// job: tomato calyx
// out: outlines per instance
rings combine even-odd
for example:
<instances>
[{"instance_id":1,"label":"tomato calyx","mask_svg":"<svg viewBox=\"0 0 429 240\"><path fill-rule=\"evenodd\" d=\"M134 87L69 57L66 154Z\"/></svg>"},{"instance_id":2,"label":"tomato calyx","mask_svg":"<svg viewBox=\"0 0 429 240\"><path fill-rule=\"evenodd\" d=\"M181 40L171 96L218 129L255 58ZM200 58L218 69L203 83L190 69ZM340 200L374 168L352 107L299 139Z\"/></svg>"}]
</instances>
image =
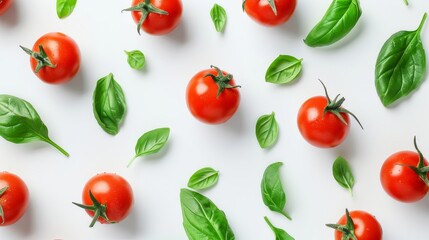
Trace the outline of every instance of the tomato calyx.
<instances>
[{"instance_id":1,"label":"tomato calyx","mask_svg":"<svg viewBox=\"0 0 429 240\"><path fill-rule=\"evenodd\" d=\"M150 3L150 0L145 0L145 1L129 8L123 9L122 12L125 11L140 12L143 14L142 15L137 25L137 31L139 35L141 35L140 31L142 26L149 14L150 13L154 13L162 15L169 15L169 13L168 12L163 10L156 7Z\"/></svg>"},{"instance_id":2,"label":"tomato calyx","mask_svg":"<svg viewBox=\"0 0 429 240\"><path fill-rule=\"evenodd\" d=\"M358 119L353 113L346 109L342 107L342 105L345 100L344 96L339 99L340 94L337 95L334 99L335 100L331 100L328 94L327 89L323 82L319 79L324 89L326 98L327 98L328 103L323 112L323 117L328 112L332 113L333 114L342 122L346 125L348 125L347 123L342 116L341 113L345 113L349 114L358 122L359 126L363 129L362 125Z\"/></svg>"},{"instance_id":3,"label":"tomato calyx","mask_svg":"<svg viewBox=\"0 0 429 240\"><path fill-rule=\"evenodd\" d=\"M4 212L2 207L0 203L0 217L2 220L1 224L4 224L5 223ZM0 197L6 192L9 187L7 186L6 186L1 189L0 190ZM0 2L1 4L1 0Z\"/></svg>"},{"instance_id":4,"label":"tomato calyx","mask_svg":"<svg viewBox=\"0 0 429 240\"><path fill-rule=\"evenodd\" d=\"M210 67L215 69L217 72L218 73L217 76L214 75L210 73L207 74L203 77L211 77L215 82L218 86L217 97L219 97L222 92L226 89L239 88L242 86L238 85L233 86L228 83L233 79L233 75L231 74L224 75L222 71L218 67L211 65Z\"/></svg>"},{"instance_id":5,"label":"tomato calyx","mask_svg":"<svg viewBox=\"0 0 429 240\"><path fill-rule=\"evenodd\" d=\"M427 175L429 172L429 166L425 166L424 162L424 158L422 153L417 146L416 138L414 135L414 146L419 156L419 161L417 165L418 166L414 166L399 164L397 165L402 165L409 168L415 172L424 183L428 186L429 186L429 180Z\"/></svg>"},{"instance_id":6,"label":"tomato calyx","mask_svg":"<svg viewBox=\"0 0 429 240\"><path fill-rule=\"evenodd\" d=\"M103 218L106 222L111 224L117 222L113 221L109 220L109 219L106 213L107 208L106 204L101 204L94 196L90 189L89 194L90 198L92 202L92 205L85 205L73 202L72 201L73 204L86 210L88 210L94 212L94 216L93 219L90 224L89 227L93 227L98 219L99 217Z\"/></svg>"},{"instance_id":7,"label":"tomato calyx","mask_svg":"<svg viewBox=\"0 0 429 240\"><path fill-rule=\"evenodd\" d=\"M45 67L56 68L57 66L51 62L44 49L42 45L39 45L39 52L35 52L27 48L20 45L21 49L22 49L33 58L37 60L37 65L34 71L37 73L43 68Z\"/></svg>"},{"instance_id":8,"label":"tomato calyx","mask_svg":"<svg viewBox=\"0 0 429 240\"><path fill-rule=\"evenodd\" d=\"M275 16L277 16L277 11L275 3L275 0L268 0L268 2Z\"/></svg>"},{"instance_id":9,"label":"tomato calyx","mask_svg":"<svg viewBox=\"0 0 429 240\"><path fill-rule=\"evenodd\" d=\"M341 232L342 234L342 240L350 240L350 239L354 240L358 240L354 232L355 229L353 220L350 215L348 209L346 209L346 218L347 220L345 225L335 224L326 224L326 226L334 229Z\"/></svg>"}]
</instances>

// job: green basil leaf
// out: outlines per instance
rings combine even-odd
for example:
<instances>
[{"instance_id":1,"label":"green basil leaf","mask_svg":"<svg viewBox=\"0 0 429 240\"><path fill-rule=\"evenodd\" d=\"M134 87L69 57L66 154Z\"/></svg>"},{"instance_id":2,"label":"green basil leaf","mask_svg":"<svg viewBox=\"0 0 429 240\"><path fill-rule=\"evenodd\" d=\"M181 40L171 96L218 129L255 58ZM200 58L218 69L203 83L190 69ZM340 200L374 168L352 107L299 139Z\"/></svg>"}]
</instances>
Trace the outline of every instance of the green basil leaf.
<instances>
[{"instance_id":1,"label":"green basil leaf","mask_svg":"<svg viewBox=\"0 0 429 240\"><path fill-rule=\"evenodd\" d=\"M269 115L264 115L260 117L257 121L256 126L256 136L259 144L261 148L267 148L273 145L277 141L279 133L279 129L278 124L275 118L275 113L273 112Z\"/></svg>"},{"instance_id":2,"label":"green basil leaf","mask_svg":"<svg viewBox=\"0 0 429 240\"><path fill-rule=\"evenodd\" d=\"M70 156L67 152L49 138L47 128L34 108L29 102L14 96L8 95L0 95L0 136L1 136L8 141L15 143L26 143L36 141L43 141L53 146L66 156Z\"/></svg>"},{"instance_id":3,"label":"green basil leaf","mask_svg":"<svg viewBox=\"0 0 429 240\"><path fill-rule=\"evenodd\" d=\"M122 122L125 116L127 106L126 105L125 97L122 89L120 85L115 81L112 72L106 76L98 80L96 87L93 94L93 111L96 119L98 123L102 128L106 132L112 135L116 135L119 131L119 126Z\"/></svg>"},{"instance_id":4,"label":"green basil leaf","mask_svg":"<svg viewBox=\"0 0 429 240\"><path fill-rule=\"evenodd\" d=\"M167 142L168 138L169 138L170 130L169 128L159 128L147 132L145 133L139 138L135 147L135 155L133 159L129 162L128 166L130 166L135 159L141 156L143 156L153 154L158 152L164 147Z\"/></svg>"},{"instance_id":5,"label":"green basil leaf","mask_svg":"<svg viewBox=\"0 0 429 240\"><path fill-rule=\"evenodd\" d=\"M183 225L187 235L190 240L200 240L204 239L217 240L234 240L235 238L234 234L229 225L225 213L219 209L210 199L196 192L186 189L181 189L180 198L183 220Z\"/></svg>"},{"instance_id":6,"label":"green basil leaf","mask_svg":"<svg viewBox=\"0 0 429 240\"><path fill-rule=\"evenodd\" d=\"M146 60L145 61L145 56L141 51L137 50L132 50L134 51L124 51L127 55L128 56L127 61L130 67L134 69L140 70L141 69L145 66Z\"/></svg>"},{"instance_id":7,"label":"green basil leaf","mask_svg":"<svg viewBox=\"0 0 429 240\"><path fill-rule=\"evenodd\" d=\"M215 3L210 12L211 17L214 24L217 32L222 32L226 24L227 16L225 9L221 6Z\"/></svg>"},{"instance_id":8,"label":"green basil leaf","mask_svg":"<svg viewBox=\"0 0 429 240\"><path fill-rule=\"evenodd\" d=\"M208 188L212 186L218 182L219 175L219 171L214 170L213 168L207 167L199 170L194 173L190 178L188 182L188 187L196 190L200 190Z\"/></svg>"},{"instance_id":9,"label":"green basil leaf","mask_svg":"<svg viewBox=\"0 0 429 240\"><path fill-rule=\"evenodd\" d=\"M333 175L338 184L344 188L348 189L352 195L352 189L354 185L355 181L355 180L348 162L347 161L347 160L340 156L334 161L333 166Z\"/></svg>"},{"instance_id":10,"label":"green basil leaf","mask_svg":"<svg viewBox=\"0 0 429 240\"><path fill-rule=\"evenodd\" d=\"M76 5L77 1L78 0L57 0L56 3L56 9L58 17L61 19L65 18L71 15Z\"/></svg>"},{"instance_id":11,"label":"green basil leaf","mask_svg":"<svg viewBox=\"0 0 429 240\"><path fill-rule=\"evenodd\" d=\"M425 52L420 35L422 28L427 16L426 12L417 30L413 31L400 31L394 34L384 43L378 56L375 68L375 86L380 99L384 106L388 106L403 97L408 95L418 88L421 84L423 82L426 70L426 57Z\"/></svg>"},{"instance_id":12,"label":"green basil leaf","mask_svg":"<svg viewBox=\"0 0 429 240\"><path fill-rule=\"evenodd\" d=\"M302 64L303 59L298 59L292 56L286 55L280 55L271 63L266 72L265 78L266 82L277 84L283 84L292 82L297 79L300 74L302 70Z\"/></svg>"},{"instance_id":13,"label":"green basil leaf","mask_svg":"<svg viewBox=\"0 0 429 240\"><path fill-rule=\"evenodd\" d=\"M279 213L283 215L291 221L291 217L287 213L283 211L286 203L286 196L282 186L279 173L279 169L283 164L282 162L278 162L270 165L265 170L261 184L261 191L264 204L271 210Z\"/></svg>"},{"instance_id":14,"label":"green basil leaf","mask_svg":"<svg viewBox=\"0 0 429 240\"><path fill-rule=\"evenodd\" d=\"M360 6L359 0L333 0L327 11L324 16L315 26L310 32L304 41L307 45L311 47L315 47L326 46L334 43L346 36L354 27L358 21L362 13Z\"/></svg>"},{"instance_id":15,"label":"green basil leaf","mask_svg":"<svg viewBox=\"0 0 429 240\"><path fill-rule=\"evenodd\" d=\"M404 0L405 5L408 6L409 5L408 0Z\"/></svg>"},{"instance_id":16,"label":"green basil leaf","mask_svg":"<svg viewBox=\"0 0 429 240\"><path fill-rule=\"evenodd\" d=\"M274 239L279 240L296 240L291 236L285 231L282 229L274 227L267 217L264 217L264 218L266 222L269 226L275 235L276 238Z\"/></svg>"}]
</instances>

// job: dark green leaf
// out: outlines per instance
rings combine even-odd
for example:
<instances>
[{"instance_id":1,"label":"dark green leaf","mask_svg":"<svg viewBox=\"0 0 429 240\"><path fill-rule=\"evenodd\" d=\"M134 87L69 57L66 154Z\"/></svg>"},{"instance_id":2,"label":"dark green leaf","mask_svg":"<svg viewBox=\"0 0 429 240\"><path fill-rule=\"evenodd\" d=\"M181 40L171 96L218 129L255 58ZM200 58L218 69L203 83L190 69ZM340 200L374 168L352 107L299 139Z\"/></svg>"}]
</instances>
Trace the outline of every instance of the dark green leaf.
<instances>
[{"instance_id":1,"label":"dark green leaf","mask_svg":"<svg viewBox=\"0 0 429 240\"><path fill-rule=\"evenodd\" d=\"M56 4L56 8L57 14L60 19L65 18L71 15L76 5L77 1L78 0L57 0Z\"/></svg>"},{"instance_id":2,"label":"dark green leaf","mask_svg":"<svg viewBox=\"0 0 429 240\"><path fill-rule=\"evenodd\" d=\"M224 28L226 23L227 17L227 15L225 9L221 6L215 3L210 12L211 17L214 24L217 32L219 32L223 31Z\"/></svg>"},{"instance_id":3,"label":"dark green leaf","mask_svg":"<svg viewBox=\"0 0 429 240\"><path fill-rule=\"evenodd\" d=\"M115 81L112 72L108 75L98 80L97 85L94 91L93 96L93 111L96 119L98 123L103 129L103 130L112 135L116 135L119 131L119 126L122 122L125 116L126 110L126 103L124 94L122 89L120 85Z\"/></svg>"},{"instance_id":4,"label":"dark green leaf","mask_svg":"<svg viewBox=\"0 0 429 240\"><path fill-rule=\"evenodd\" d=\"M420 34L427 15L426 12L417 30L413 31L401 31L394 34L384 43L378 56L375 69L375 83L378 94L384 106L388 106L403 97L408 95L418 88L421 84L423 82L426 70L426 57L424 48L421 39Z\"/></svg>"},{"instance_id":5,"label":"dark green leaf","mask_svg":"<svg viewBox=\"0 0 429 240\"><path fill-rule=\"evenodd\" d=\"M350 167L347 161L347 160L340 156L334 161L333 168L333 175L335 179L338 183L341 186L347 189L352 193L352 189L354 185L355 180Z\"/></svg>"},{"instance_id":6,"label":"dark green leaf","mask_svg":"<svg viewBox=\"0 0 429 240\"><path fill-rule=\"evenodd\" d=\"M264 218L266 222L269 226L275 235L275 240L296 240L291 236L285 231L282 229L274 227L267 217L264 217Z\"/></svg>"},{"instance_id":7,"label":"dark green leaf","mask_svg":"<svg viewBox=\"0 0 429 240\"><path fill-rule=\"evenodd\" d=\"M289 215L283 211L286 203L286 196L284 191L282 185L279 173L279 168L284 164L280 162L269 165L265 170L261 184L261 191L264 204L271 210L279 213L285 216L286 218L291 219Z\"/></svg>"},{"instance_id":8,"label":"dark green leaf","mask_svg":"<svg viewBox=\"0 0 429 240\"><path fill-rule=\"evenodd\" d=\"M153 154L159 152L165 145L169 137L170 132L170 128L158 128L145 133L139 138L135 147L135 154L136 154L133 159L129 162L128 166L130 166L134 160L138 157Z\"/></svg>"},{"instance_id":9,"label":"dark green leaf","mask_svg":"<svg viewBox=\"0 0 429 240\"><path fill-rule=\"evenodd\" d=\"M217 208L217 206L209 199L205 196L187 189L181 189L180 198L183 220L183 225L189 240L200 240L204 239L217 240L234 240L235 237L228 223L225 213Z\"/></svg>"},{"instance_id":10,"label":"dark green leaf","mask_svg":"<svg viewBox=\"0 0 429 240\"><path fill-rule=\"evenodd\" d=\"M141 51L137 50L132 50L134 51L124 51L127 55L128 56L127 61L130 67L134 69L140 70L141 69L145 66L146 60L145 61L145 56Z\"/></svg>"},{"instance_id":11,"label":"dark green leaf","mask_svg":"<svg viewBox=\"0 0 429 240\"><path fill-rule=\"evenodd\" d=\"M362 13L360 6L359 0L333 0L327 11L324 16L309 33L304 41L308 46L313 47L317 47L329 45L334 43L346 36L354 27L358 21Z\"/></svg>"},{"instance_id":12,"label":"dark green leaf","mask_svg":"<svg viewBox=\"0 0 429 240\"><path fill-rule=\"evenodd\" d=\"M208 188L212 186L217 183L219 175L219 171L214 170L213 168L207 167L199 170L194 173L190 178L188 182L188 187L196 190L200 190Z\"/></svg>"},{"instance_id":13,"label":"dark green leaf","mask_svg":"<svg viewBox=\"0 0 429 240\"><path fill-rule=\"evenodd\" d=\"M66 156L70 156L67 152L51 140L48 135L48 130L33 106L28 102L22 99L8 95L0 95L0 135L8 141L15 143L26 143L34 141L43 141L53 146Z\"/></svg>"},{"instance_id":14,"label":"dark green leaf","mask_svg":"<svg viewBox=\"0 0 429 240\"><path fill-rule=\"evenodd\" d=\"M270 65L266 72L265 78L266 82L277 84L283 84L293 82L300 75L302 68L302 64L303 59L298 59L292 56L286 55L279 55Z\"/></svg>"},{"instance_id":15,"label":"dark green leaf","mask_svg":"<svg viewBox=\"0 0 429 240\"><path fill-rule=\"evenodd\" d=\"M273 145L277 141L279 133L279 129L277 121L276 121L274 112L271 113L273 114L268 115L264 115L260 117L257 121L256 126L256 136L259 144L261 148L267 148Z\"/></svg>"}]
</instances>

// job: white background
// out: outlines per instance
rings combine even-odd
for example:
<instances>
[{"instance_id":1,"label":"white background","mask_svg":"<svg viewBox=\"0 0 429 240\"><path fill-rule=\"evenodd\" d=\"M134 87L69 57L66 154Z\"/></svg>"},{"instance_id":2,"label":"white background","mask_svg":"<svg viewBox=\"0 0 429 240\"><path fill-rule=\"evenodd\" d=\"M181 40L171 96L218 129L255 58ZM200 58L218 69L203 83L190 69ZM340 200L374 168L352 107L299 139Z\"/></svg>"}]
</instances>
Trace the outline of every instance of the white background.
<instances>
[{"instance_id":1,"label":"white background","mask_svg":"<svg viewBox=\"0 0 429 240\"><path fill-rule=\"evenodd\" d=\"M25 216L13 226L0 228L0 239L146 239L150 240L187 239L182 226L179 192L194 171L207 165L221 171L220 180L215 187L204 192L226 214L237 239L254 240L275 239L262 217L267 215L275 226L285 229L298 240L333 239L333 231L323 225L337 221L347 208L365 210L376 216L384 229L384 240L426 239L429 222L429 198L413 204L400 203L387 196L379 183L379 171L384 159L396 151L413 150L412 139L416 134L422 153L429 155L429 117L427 105L429 98L427 81L410 97L391 108L383 107L377 96L374 84L374 64L381 46L396 31L416 29L425 11L429 11L429 1L411 0L407 8L401 0L362 0L363 14L356 27L345 39L330 47L314 49L305 45L302 40L323 15L331 1L300 0L291 20L280 27L268 28L253 22L241 9L241 1L220 0L216 1L184 0L183 20L175 31L165 36L138 35L130 14L120 11L130 6L130 1L79 1L73 14L68 19L58 20L55 10L55 0L30 1L16 0L14 6L0 18L0 93L16 95L32 103L50 130L50 137L72 154L68 159L44 142L16 145L0 139L0 169L19 174L27 184L31 195L30 206ZM362 131L354 121L348 139L339 147L332 149L318 149L305 142L298 132L296 118L299 107L308 97L324 94L318 78L323 79L332 97L339 93L347 98L344 106L357 115L364 126ZM212 126L200 123L191 116L186 106L184 91L192 75L212 64L232 73L241 86L241 104L235 116L225 124ZM71 204L72 200L80 203L82 189L88 179L100 172L117 172L129 181L135 193L135 205L129 217L119 224L88 227L91 220L84 211ZM81 50L82 66L79 75L69 84L57 86L43 83L30 71L29 58L17 45L30 47L42 34L58 30L74 38ZM118 135L113 137L105 133L98 125L92 113L92 95L97 80L111 72L122 86L128 103L128 112ZM293 217L292 222L268 210L261 200L260 183L265 166L278 161L284 162L281 174L288 201L285 209ZM286 86L272 85L264 81L266 68L281 53L303 58L303 74L296 83ZM142 133L158 127L171 127L171 134L166 149L157 155L138 160L127 170L127 162L133 157L135 143ZM280 126L280 138L272 150L259 149L254 130L257 117L274 111ZM353 198L333 180L331 169L333 160L340 155L349 160L356 179ZM224 34L216 33L208 13L215 2L223 5L229 16ZM147 65L143 71L132 70L127 64L123 50L141 49L147 57ZM429 22L421 33L424 44L429 49Z\"/></svg>"}]
</instances>

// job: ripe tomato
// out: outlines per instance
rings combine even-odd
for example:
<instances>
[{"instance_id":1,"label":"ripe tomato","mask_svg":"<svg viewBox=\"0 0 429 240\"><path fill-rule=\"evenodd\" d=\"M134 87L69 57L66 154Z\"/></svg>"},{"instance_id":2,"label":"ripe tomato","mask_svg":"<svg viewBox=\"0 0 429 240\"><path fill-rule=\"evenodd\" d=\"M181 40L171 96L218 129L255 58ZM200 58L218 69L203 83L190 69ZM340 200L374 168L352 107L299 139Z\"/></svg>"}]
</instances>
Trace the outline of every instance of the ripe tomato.
<instances>
[{"instance_id":1,"label":"ripe tomato","mask_svg":"<svg viewBox=\"0 0 429 240\"><path fill-rule=\"evenodd\" d=\"M117 223L126 218L130 212L133 204L133 193L130 184L125 179L118 175L111 173L102 173L93 177L86 183L82 193L82 200L83 204L73 203L76 205L85 209L89 216L93 217L93 220L90 225L92 228L96 221L97 221L103 224Z\"/></svg>"},{"instance_id":2,"label":"ripe tomato","mask_svg":"<svg viewBox=\"0 0 429 240\"><path fill-rule=\"evenodd\" d=\"M342 107L341 105L345 99L341 98L337 102L337 98L333 101L330 100L325 87L322 82L323 88L324 86L326 96L316 96L309 99L303 103L299 110L297 121L298 127L301 134L307 142L317 147L325 148L329 148L337 146L343 142L348 134L350 125L349 114L355 118L361 127L362 127L357 118L350 112Z\"/></svg>"},{"instance_id":3,"label":"ripe tomato","mask_svg":"<svg viewBox=\"0 0 429 240\"><path fill-rule=\"evenodd\" d=\"M284 23L291 17L295 10L297 1L295 0L244 0L243 7L245 11L252 19L261 24L268 26L276 26ZM270 1L272 1L275 7L271 7Z\"/></svg>"},{"instance_id":4,"label":"ripe tomato","mask_svg":"<svg viewBox=\"0 0 429 240\"><path fill-rule=\"evenodd\" d=\"M347 239L366 240L382 240L382 230L381 226L374 216L364 211L359 210L348 212L346 209L346 214L341 217L337 224L328 224L326 225L335 229L335 240L340 240L344 239L342 235L347 235Z\"/></svg>"},{"instance_id":5,"label":"ripe tomato","mask_svg":"<svg viewBox=\"0 0 429 240\"><path fill-rule=\"evenodd\" d=\"M27 187L23 180L16 175L11 173L5 172L0 172L0 226L5 226L13 224L19 220L23 216L27 209L29 201L29 192Z\"/></svg>"},{"instance_id":6,"label":"ripe tomato","mask_svg":"<svg viewBox=\"0 0 429 240\"><path fill-rule=\"evenodd\" d=\"M13 0L0 0L0 15L1 15L7 11L12 4L13 2Z\"/></svg>"},{"instance_id":7,"label":"ripe tomato","mask_svg":"<svg viewBox=\"0 0 429 240\"><path fill-rule=\"evenodd\" d=\"M33 46L32 50L30 50L21 46L22 49L30 55L30 64L35 74L42 80L47 83L56 84L67 82L74 78L78 72L80 67L80 51L75 41L65 34L57 32L52 32L44 35L37 40Z\"/></svg>"},{"instance_id":8,"label":"ripe tomato","mask_svg":"<svg viewBox=\"0 0 429 240\"><path fill-rule=\"evenodd\" d=\"M403 202L414 202L423 198L428 192L429 188L426 182L428 182L429 175L427 171L421 170L421 168L428 166L428 162L423 157L417 147L416 142L415 145L418 152L406 151L400 151L388 157L383 164L380 173L380 178L383 189L392 197L397 200Z\"/></svg>"},{"instance_id":9,"label":"ripe tomato","mask_svg":"<svg viewBox=\"0 0 429 240\"><path fill-rule=\"evenodd\" d=\"M211 124L217 124L224 123L232 117L238 108L240 101L240 94L235 83L232 75L220 70L219 68L212 66L212 68L201 71L194 76L193 77L188 84L186 94L187 106L194 117L203 122Z\"/></svg>"},{"instance_id":10,"label":"ripe tomato","mask_svg":"<svg viewBox=\"0 0 429 240\"><path fill-rule=\"evenodd\" d=\"M122 10L125 11L131 11L132 16L134 20L137 24L137 30L140 35L140 29L142 29L149 34L158 35L163 35L168 33L175 29L179 23L181 18L182 12L182 4L181 0L132 0L132 7Z\"/></svg>"}]
</instances>

